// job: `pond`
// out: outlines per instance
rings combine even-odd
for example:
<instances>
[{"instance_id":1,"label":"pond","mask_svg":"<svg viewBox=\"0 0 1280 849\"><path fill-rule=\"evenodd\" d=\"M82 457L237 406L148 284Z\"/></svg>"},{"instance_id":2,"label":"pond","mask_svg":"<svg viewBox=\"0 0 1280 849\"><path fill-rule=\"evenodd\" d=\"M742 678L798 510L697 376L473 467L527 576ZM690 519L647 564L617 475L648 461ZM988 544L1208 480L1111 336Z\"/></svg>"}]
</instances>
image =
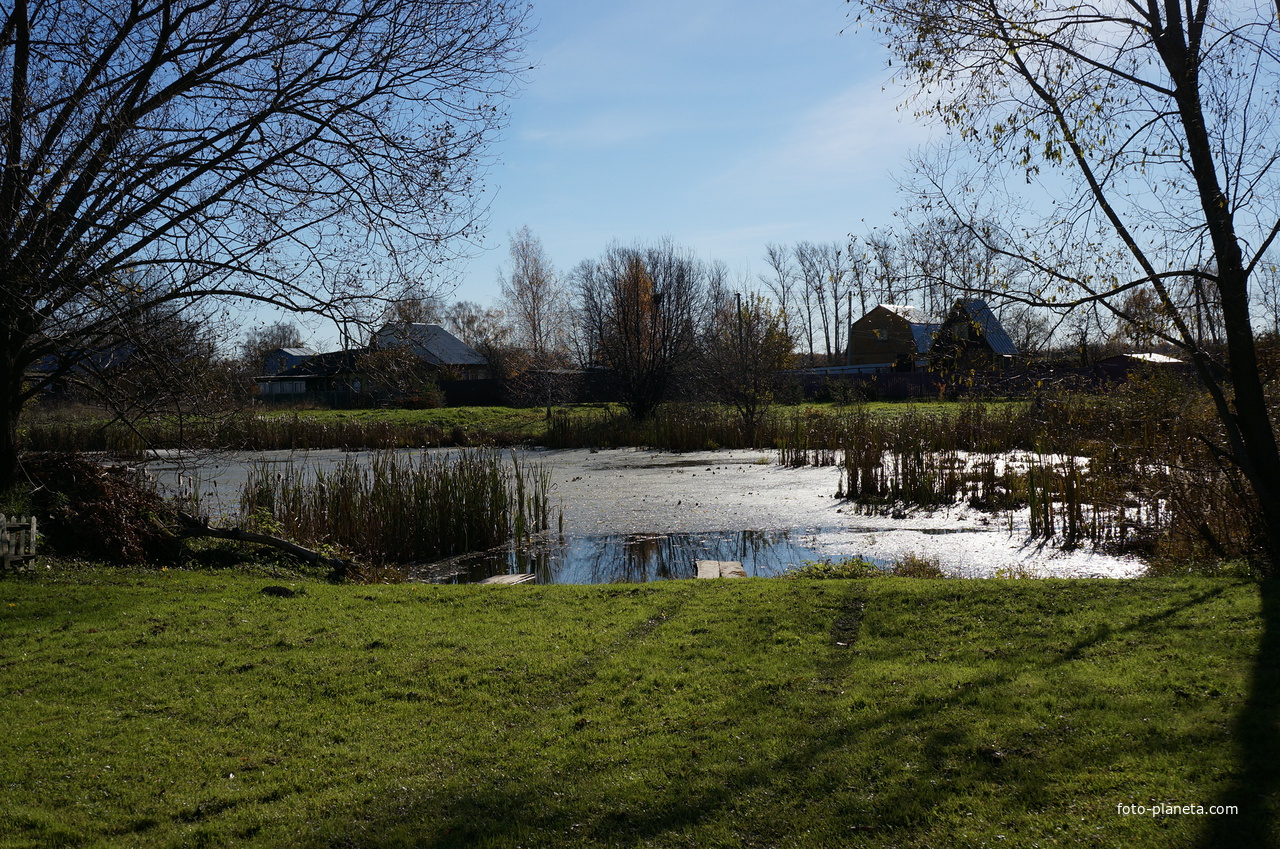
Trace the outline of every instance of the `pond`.
<instances>
[{"instance_id":1,"label":"pond","mask_svg":"<svg viewBox=\"0 0 1280 849\"><path fill-rule=\"evenodd\" d=\"M563 536L536 551L508 553L497 558L479 558L458 568L464 580L504 571L534 572L542 582L591 583L693 577L695 559L740 560L750 575L773 576L802 561L858 556L884 565L908 555L932 559L951 575L974 577L1015 574L1067 577L1127 577L1141 573L1141 562L1084 549L1064 552L1030 539L1027 512L990 514L962 505L938 509L868 514L834 496L841 482L836 467L781 467L774 452L745 450L672 453L646 450L520 449L521 460L546 464L552 472L552 501L563 513ZM258 462L295 463L331 468L351 456L367 460L369 453L276 451L250 454L168 455L148 466L169 489L196 487L213 514L233 515L247 471Z\"/></svg>"},{"instance_id":2,"label":"pond","mask_svg":"<svg viewBox=\"0 0 1280 849\"><path fill-rule=\"evenodd\" d=\"M454 559L444 568L422 567L409 571L412 579L448 582L476 582L495 575L533 573L538 583L569 583L578 584L631 583L696 577L696 560L740 561L748 577L777 577L810 561L825 559L815 540L792 539L787 531L764 532L747 530L713 533L696 533L558 536L546 543L524 550L509 551L494 555L483 553Z\"/></svg>"}]
</instances>

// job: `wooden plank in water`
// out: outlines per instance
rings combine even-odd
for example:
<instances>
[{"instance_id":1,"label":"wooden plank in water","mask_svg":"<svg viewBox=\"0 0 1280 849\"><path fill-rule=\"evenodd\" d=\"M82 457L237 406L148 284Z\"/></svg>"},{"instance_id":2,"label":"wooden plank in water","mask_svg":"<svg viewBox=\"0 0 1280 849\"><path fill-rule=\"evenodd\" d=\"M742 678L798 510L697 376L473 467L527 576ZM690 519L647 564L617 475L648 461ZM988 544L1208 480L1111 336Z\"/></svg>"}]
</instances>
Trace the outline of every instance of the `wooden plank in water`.
<instances>
[{"instance_id":1,"label":"wooden plank in water","mask_svg":"<svg viewBox=\"0 0 1280 849\"><path fill-rule=\"evenodd\" d=\"M477 583L491 585L514 585L535 582L535 575L531 573L518 573L514 574L495 575L482 580Z\"/></svg>"},{"instance_id":2,"label":"wooden plank in water","mask_svg":"<svg viewBox=\"0 0 1280 849\"><path fill-rule=\"evenodd\" d=\"M732 578L745 578L746 574L740 561L732 561L697 560L697 579Z\"/></svg>"}]
</instances>

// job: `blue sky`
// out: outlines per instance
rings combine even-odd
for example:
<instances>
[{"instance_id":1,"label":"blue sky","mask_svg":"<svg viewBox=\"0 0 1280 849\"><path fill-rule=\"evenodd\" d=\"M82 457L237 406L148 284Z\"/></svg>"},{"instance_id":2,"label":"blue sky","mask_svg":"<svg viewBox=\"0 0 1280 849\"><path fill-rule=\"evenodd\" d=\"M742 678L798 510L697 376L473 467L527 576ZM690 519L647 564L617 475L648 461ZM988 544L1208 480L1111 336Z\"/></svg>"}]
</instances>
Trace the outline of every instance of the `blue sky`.
<instances>
[{"instance_id":1,"label":"blue sky","mask_svg":"<svg viewBox=\"0 0 1280 849\"><path fill-rule=\"evenodd\" d=\"M874 33L853 23L842 0L534 0L527 58L531 66L522 93L510 105L509 127L489 151L492 162L485 175L490 221L474 256L450 269L457 286L440 292L444 301L468 300L491 306L499 298L499 274L506 264L508 235L528 224L562 274L584 259L598 257L612 241L648 243L667 237L707 259L726 262L733 281L757 287L766 244L840 240L878 225L891 225L899 203L894 175L902 172L907 155L927 141L929 129L913 120ZM294 315L259 319L294 321L314 348L325 350L339 345L335 327Z\"/></svg>"},{"instance_id":2,"label":"blue sky","mask_svg":"<svg viewBox=\"0 0 1280 849\"><path fill-rule=\"evenodd\" d=\"M534 65L521 96L511 104L509 129L492 150L495 163L488 172L490 224L483 241L490 249L458 267L459 287L446 297L489 303L498 297L498 271L505 264L508 235L527 223L563 273L585 258L598 256L612 240L649 242L668 236L707 259L723 259L735 276L764 273L763 252L767 242L842 240L877 224L890 224L897 204L893 174L901 170L905 155L924 141L928 132L899 108L903 92L892 84L885 53L870 31L855 26L838 0L670 0L547 0L534 4L529 60Z\"/></svg>"}]
</instances>

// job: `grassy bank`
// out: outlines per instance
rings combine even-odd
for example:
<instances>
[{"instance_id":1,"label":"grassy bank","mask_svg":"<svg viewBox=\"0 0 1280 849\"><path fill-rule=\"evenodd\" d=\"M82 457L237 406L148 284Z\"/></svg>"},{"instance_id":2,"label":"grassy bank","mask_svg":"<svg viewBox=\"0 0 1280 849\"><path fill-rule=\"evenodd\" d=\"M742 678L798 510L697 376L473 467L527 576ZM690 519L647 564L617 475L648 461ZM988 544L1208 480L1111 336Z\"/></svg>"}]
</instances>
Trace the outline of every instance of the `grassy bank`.
<instances>
[{"instance_id":1,"label":"grassy bank","mask_svg":"<svg viewBox=\"0 0 1280 849\"><path fill-rule=\"evenodd\" d=\"M393 409L339 410L273 410L247 411L179 420L166 418L148 419L127 426L92 408L34 408L24 413L19 439L28 450L101 451L123 456L138 456L149 448L226 448L246 450L304 449L384 449L466 445L550 444L559 447L610 447L619 445L680 449L741 446L749 443L769 447L780 444L796 416L838 417L845 408L824 403L777 407L767 429L751 438L738 432L738 423L730 411L718 405L672 405L654 421L639 425L629 419L619 404L585 404L556 407L549 422L543 408L489 407L457 407L415 410ZM890 418L909 412L944 417L962 408L961 402L879 402L860 406L875 417ZM1011 402L989 402L991 410L1017 410L1026 405Z\"/></svg>"},{"instance_id":2,"label":"grassy bank","mask_svg":"<svg viewBox=\"0 0 1280 849\"><path fill-rule=\"evenodd\" d=\"M284 580L209 573L119 571L9 578L0 584L0 676L8 738L0 751L0 846L896 846L1277 846L1280 586L1206 580L1072 581L755 580L596 587L337 586L293 580L296 597L271 597L259 590ZM1236 815L1121 815L1116 805L1238 805Z\"/></svg>"}]
</instances>

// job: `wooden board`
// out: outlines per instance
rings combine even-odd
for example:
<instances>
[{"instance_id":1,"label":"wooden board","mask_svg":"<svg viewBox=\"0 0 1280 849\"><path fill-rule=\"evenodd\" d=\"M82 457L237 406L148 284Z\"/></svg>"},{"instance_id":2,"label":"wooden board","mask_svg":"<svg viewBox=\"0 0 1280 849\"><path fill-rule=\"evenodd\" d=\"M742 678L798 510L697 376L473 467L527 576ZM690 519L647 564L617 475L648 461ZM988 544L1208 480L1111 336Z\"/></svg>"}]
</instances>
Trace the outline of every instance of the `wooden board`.
<instances>
[{"instance_id":1,"label":"wooden board","mask_svg":"<svg viewBox=\"0 0 1280 849\"><path fill-rule=\"evenodd\" d=\"M477 583L489 585L514 585L535 582L535 575L531 573L518 573L514 574L496 575L482 580Z\"/></svg>"},{"instance_id":2,"label":"wooden board","mask_svg":"<svg viewBox=\"0 0 1280 849\"><path fill-rule=\"evenodd\" d=\"M697 560L697 579L732 578L742 578L747 577L741 563L737 561L727 561Z\"/></svg>"}]
</instances>

